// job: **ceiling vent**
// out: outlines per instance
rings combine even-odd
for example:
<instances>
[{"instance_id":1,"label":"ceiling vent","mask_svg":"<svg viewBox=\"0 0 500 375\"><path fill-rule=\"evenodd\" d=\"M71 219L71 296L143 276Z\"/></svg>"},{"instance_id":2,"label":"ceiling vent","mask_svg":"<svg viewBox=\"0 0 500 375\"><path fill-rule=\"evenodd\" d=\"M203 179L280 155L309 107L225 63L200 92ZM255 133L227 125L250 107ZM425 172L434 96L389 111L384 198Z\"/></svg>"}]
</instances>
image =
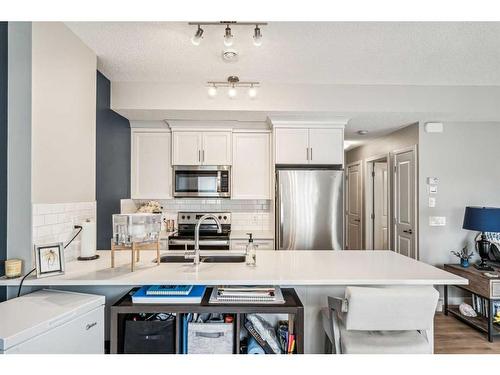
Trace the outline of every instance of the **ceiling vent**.
<instances>
[{"instance_id":1,"label":"ceiling vent","mask_svg":"<svg viewBox=\"0 0 500 375\"><path fill-rule=\"evenodd\" d=\"M228 62L237 62L239 56L237 51L233 49L227 49L222 51L222 57L223 61Z\"/></svg>"}]
</instances>

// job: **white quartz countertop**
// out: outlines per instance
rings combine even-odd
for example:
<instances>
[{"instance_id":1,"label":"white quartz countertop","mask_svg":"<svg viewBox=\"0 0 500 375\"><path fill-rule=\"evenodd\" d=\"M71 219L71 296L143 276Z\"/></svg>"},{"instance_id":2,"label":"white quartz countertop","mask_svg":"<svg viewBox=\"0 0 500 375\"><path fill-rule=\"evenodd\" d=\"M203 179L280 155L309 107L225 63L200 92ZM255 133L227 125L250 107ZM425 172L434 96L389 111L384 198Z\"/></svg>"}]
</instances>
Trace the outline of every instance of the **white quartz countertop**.
<instances>
[{"instance_id":1,"label":"white quartz countertop","mask_svg":"<svg viewBox=\"0 0 500 375\"><path fill-rule=\"evenodd\" d=\"M152 262L155 253L151 251L141 251L141 261L134 272L130 271L130 253L125 251L116 252L116 268L110 268L110 251L99 251L100 259L93 261L75 261L66 263L66 274L39 279L30 276L25 280L24 285L41 286L75 285L101 285L130 286L150 284L196 284L209 285L230 284L249 285L262 284L287 285L467 285L467 280L424 263L402 256L391 251L379 251L347 250L345 251L257 251L257 267L249 267L242 263L202 263L196 268L192 264L172 263L163 263L158 266ZM0 279L0 285L19 285L20 279Z\"/></svg>"},{"instance_id":2,"label":"white quartz countertop","mask_svg":"<svg viewBox=\"0 0 500 375\"><path fill-rule=\"evenodd\" d=\"M257 240L273 240L274 236L273 231L267 230L232 230L230 234L230 239L233 240L239 240L243 239L246 240L250 237L246 234L248 233L252 233L254 239Z\"/></svg>"}]
</instances>

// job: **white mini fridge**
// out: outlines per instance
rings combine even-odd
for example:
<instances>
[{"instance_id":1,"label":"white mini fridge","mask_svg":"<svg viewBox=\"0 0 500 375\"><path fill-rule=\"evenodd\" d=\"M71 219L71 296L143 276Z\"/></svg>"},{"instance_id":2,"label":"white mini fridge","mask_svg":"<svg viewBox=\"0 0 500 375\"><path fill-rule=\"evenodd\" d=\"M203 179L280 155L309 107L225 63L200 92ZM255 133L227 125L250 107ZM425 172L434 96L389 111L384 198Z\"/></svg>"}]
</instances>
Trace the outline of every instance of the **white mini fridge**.
<instances>
[{"instance_id":1,"label":"white mini fridge","mask_svg":"<svg viewBox=\"0 0 500 375\"><path fill-rule=\"evenodd\" d=\"M25 354L104 354L104 316L105 296L53 290L40 290L29 294L0 303L0 354L7 354L16 353Z\"/></svg>"}]
</instances>

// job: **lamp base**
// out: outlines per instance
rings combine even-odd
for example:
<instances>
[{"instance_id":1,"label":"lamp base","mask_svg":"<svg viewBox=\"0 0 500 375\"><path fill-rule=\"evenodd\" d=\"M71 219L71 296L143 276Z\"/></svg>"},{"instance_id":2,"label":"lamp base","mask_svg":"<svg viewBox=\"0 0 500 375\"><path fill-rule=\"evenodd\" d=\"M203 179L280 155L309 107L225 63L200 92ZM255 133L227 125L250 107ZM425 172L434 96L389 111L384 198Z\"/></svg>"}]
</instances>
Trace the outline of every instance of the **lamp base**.
<instances>
[{"instance_id":1,"label":"lamp base","mask_svg":"<svg viewBox=\"0 0 500 375\"><path fill-rule=\"evenodd\" d=\"M482 260L478 263L474 264L474 267L479 270L482 271L494 271L494 269L490 266L483 260Z\"/></svg>"}]
</instances>

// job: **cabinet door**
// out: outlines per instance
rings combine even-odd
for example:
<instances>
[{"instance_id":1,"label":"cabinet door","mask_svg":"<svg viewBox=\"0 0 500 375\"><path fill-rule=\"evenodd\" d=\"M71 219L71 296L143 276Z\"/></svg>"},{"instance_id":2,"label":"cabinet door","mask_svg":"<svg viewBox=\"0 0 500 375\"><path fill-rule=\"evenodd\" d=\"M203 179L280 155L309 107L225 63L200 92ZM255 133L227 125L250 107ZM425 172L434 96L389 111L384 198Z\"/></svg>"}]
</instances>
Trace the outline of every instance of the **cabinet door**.
<instances>
[{"instance_id":1,"label":"cabinet door","mask_svg":"<svg viewBox=\"0 0 500 375\"><path fill-rule=\"evenodd\" d=\"M172 155L172 165L201 165L202 134L198 132L184 131L176 131L172 133L173 140L172 144L173 150Z\"/></svg>"},{"instance_id":2,"label":"cabinet door","mask_svg":"<svg viewBox=\"0 0 500 375\"><path fill-rule=\"evenodd\" d=\"M270 178L270 170L271 166L270 153L270 133L233 133L233 156L232 179L232 199L271 199Z\"/></svg>"},{"instance_id":3,"label":"cabinet door","mask_svg":"<svg viewBox=\"0 0 500 375\"><path fill-rule=\"evenodd\" d=\"M203 140L202 155L201 157L203 165L231 165L231 157L232 159L231 150L232 150L231 143L231 132L203 132Z\"/></svg>"},{"instance_id":4,"label":"cabinet door","mask_svg":"<svg viewBox=\"0 0 500 375\"><path fill-rule=\"evenodd\" d=\"M344 147L343 146L343 129L327 129L311 128L309 131L309 160L310 164L343 164Z\"/></svg>"},{"instance_id":5,"label":"cabinet door","mask_svg":"<svg viewBox=\"0 0 500 375\"><path fill-rule=\"evenodd\" d=\"M308 157L308 129L303 129L279 128L275 130L275 164L306 164L309 162Z\"/></svg>"},{"instance_id":6,"label":"cabinet door","mask_svg":"<svg viewBox=\"0 0 500 375\"><path fill-rule=\"evenodd\" d=\"M131 197L134 199L166 199L171 198L172 194L171 184L172 172L170 156L171 156L171 136L170 132L144 132L132 132L131 175Z\"/></svg>"}]
</instances>

